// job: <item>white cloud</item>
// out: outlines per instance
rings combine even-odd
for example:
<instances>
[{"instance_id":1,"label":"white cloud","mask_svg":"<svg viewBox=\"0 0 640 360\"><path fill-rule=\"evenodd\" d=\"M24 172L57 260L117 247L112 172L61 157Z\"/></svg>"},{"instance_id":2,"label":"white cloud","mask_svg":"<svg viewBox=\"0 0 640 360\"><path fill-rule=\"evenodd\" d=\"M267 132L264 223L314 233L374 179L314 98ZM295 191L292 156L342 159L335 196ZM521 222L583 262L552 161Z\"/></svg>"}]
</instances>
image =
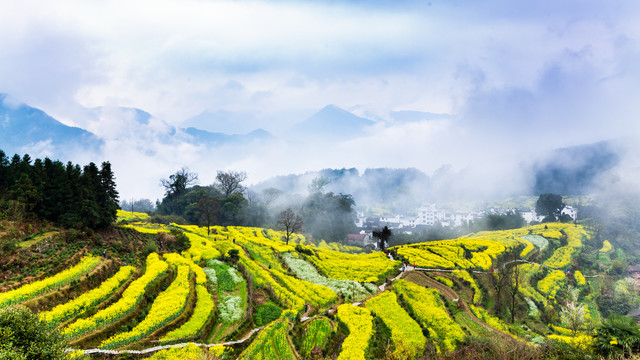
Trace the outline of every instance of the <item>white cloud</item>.
<instances>
[{"instance_id":1,"label":"white cloud","mask_svg":"<svg viewBox=\"0 0 640 360\"><path fill-rule=\"evenodd\" d=\"M224 167L244 168L255 178L327 167L412 166L431 172L446 162L459 168L490 163L496 154L529 151L638 133L638 105L634 98L640 75L640 27L636 26L640 8L635 1L608 2L571 0L564 2L461 1L443 2L404 1L395 3L334 2L158 0L54 1L3 1L0 22L0 92L6 92L70 124L81 125L105 138L107 154L129 185L141 193L156 185L158 179L186 165L209 175ZM453 114L458 121L423 122L380 129L378 133L326 149L282 144L270 149L218 149L210 155L200 147L162 139L168 128L206 110L252 114L251 124L279 133L329 103L386 119L391 111L412 110ZM144 129L130 121L130 115L117 109L123 106L140 108L153 114L153 127ZM86 107L106 106L98 118L85 118L78 103ZM281 161L290 155L295 161Z\"/></svg>"}]
</instances>

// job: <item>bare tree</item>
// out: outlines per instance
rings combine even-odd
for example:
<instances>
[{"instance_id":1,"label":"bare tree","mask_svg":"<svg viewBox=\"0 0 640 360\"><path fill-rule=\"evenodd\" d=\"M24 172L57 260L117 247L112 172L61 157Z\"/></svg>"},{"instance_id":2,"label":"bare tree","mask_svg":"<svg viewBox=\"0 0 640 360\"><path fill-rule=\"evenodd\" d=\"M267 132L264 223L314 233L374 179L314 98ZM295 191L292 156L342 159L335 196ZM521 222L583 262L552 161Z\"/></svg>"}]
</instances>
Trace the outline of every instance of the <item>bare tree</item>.
<instances>
[{"instance_id":1,"label":"bare tree","mask_svg":"<svg viewBox=\"0 0 640 360\"><path fill-rule=\"evenodd\" d=\"M302 230L303 223L302 219L299 215L295 214L291 208L287 208L278 215L277 222L278 227L284 231L285 231L286 244L288 245L289 240L291 235L295 232Z\"/></svg>"},{"instance_id":2,"label":"bare tree","mask_svg":"<svg viewBox=\"0 0 640 360\"><path fill-rule=\"evenodd\" d=\"M518 303L517 298L519 291L520 283L522 282L520 270L519 265L518 267L519 254L517 250L512 250L512 261L513 265L511 267L510 278L507 282L507 290L510 300L510 307L509 305L510 317L511 323L513 324L515 320L516 311L516 307Z\"/></svg>"},{"instance_id":3,"label":"bare tree","mask_svg":"<svg viewBox=\"0 0 640 360\"><path fill-rule=\"evenodd\" d=\"M220 210L217 202L214 197L209 195L204 195L198 202L198 212L201 219L203 221L207 224L207 234L210 235L210 228L211 224L219 215Z\"/></svg>"},{"instance_id":4,"label":"bare tree","mask_svg":"<svg viewBox=\"0 0 640 360\"><path fill-rule=\"evenodd\" d=\"M507 293L506 289L509 284L512 280L512 276L511 269L507 269L505 265L500 266L495 264L493 264L491 273L489 273L489 279L495 290L494 295L495 296L494 303L494 308L497 314L501 314L507 305L506 306L507 300L505 294Z\"/></svg>"},{"instance_id":5,"label":"bare tree","mask_svg":"<svg viewBox=\"0 0 640 360\"><path fill-rule=\"evenodd\" d=\"M247 189L245 193L246 198L250 207L259 205L261 200L262 200L259 194L253 190Z\"/></svg>"},{"instance_id":6,"label":"bare tree","mask_svg":"<svg viewBox=\"0 0 640 360\"><path fill-rule=\"evenodd\" d=\"M494 264L491 269L490 278L490 282L494 288L494 309L497 314L512 323L514 323L516 315L518 312L518 295L520 291L521 285L524 281L522 272L518 265L519 260L519 253L516 249L507 254L503 260L502 264Z\"/></svg>"},{"instance_id":7,"label":"bare tree","mask_svg":"<svg viewBox=\"0 0 640 360\"><path fill-rule=\"evenodd\" d=\"M282 195L283 191L276 188L270 187L271 188L264 189L262 192L262 197L266 207L269 207L272 202Z\"/></svg>"},{"instance_id":8,"label":"bare tree","mask_svg":"<svg viewBox=\"0 0 640 360\"><path fill-rule=\"evenodd\" d=\"M169 176L169 179L164 178L160 180L162 185L165 189L165 195L169 197L174 197L179 196L185 192L190 185L194 185L198 183L198 174L190 172L188 168L183 167L174 174Z\"/></svg>"},{"instance_id":9,"label":"bare tree","mask_svg":"<svg viewBox=\"0 0 640 360\"><path fill-rule=\"evenodd\" d=\"M130 201L124 200L121 201L120 206L122 210L136 212L152 212L155 208L155 204L149 199L141 199L137 200L131 199Z\"/></svg>"},{"instance_id":10,"label":"bare tree","mask_svg":"<svg viewBox=\"0 0 640 360\"><path fill-rule=\"evenodd\" d=\"M246 172L230 171L225 172L221 171L218 171L216 176L217 186L226 198L235 193L241 192L244 190L244 186L241 183L246 180L247 176Z\"/></svg>"}]
</instances>

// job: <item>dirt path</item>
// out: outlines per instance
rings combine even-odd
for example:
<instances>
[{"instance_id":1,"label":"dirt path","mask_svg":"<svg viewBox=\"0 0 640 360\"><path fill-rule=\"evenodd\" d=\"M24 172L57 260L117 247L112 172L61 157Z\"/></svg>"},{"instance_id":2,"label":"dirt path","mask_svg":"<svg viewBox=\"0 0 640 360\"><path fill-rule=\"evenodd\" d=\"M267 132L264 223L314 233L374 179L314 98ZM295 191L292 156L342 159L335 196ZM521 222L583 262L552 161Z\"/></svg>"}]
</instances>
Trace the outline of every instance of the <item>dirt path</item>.
<instances>
[{"instance_id":1,"label":"dirt path","mask_svg":"<svg viewBox=\"0 0 640 360\"><path fill-rule=\"evenodd\" d=\"M405 272L404 279L411 281L419 285L423 286L437 289L448 301L452 301L455 299L460 299L460 297L454 290L443 284L431 278L420 272L416 271L408 271L410 272ZM464 307L466 308L466 305L462 302Z\"/></svg>"},{"instance_id":2,"label":"dirt path","mask_svg":"<svg viewBox=\"0 0 640 360\"><path fill-rule=\"evenodd\" d=\"M448 301L452 301L454 299L458 299L458 303L460 304L461 308L474 322L495 334L505 338L512 339L510 335L489 326L481 320L476 317L465 302L460 297L454 290L437 281L432 279L424 274L417 271L406 271L403 277L407 280L415 283L421 286L433 288L437 289Z\"/></svg>"},{"instance_id":3,"label":"dirt path","mask_svg":"<svg viewBox=\"0 0 640 360\"><path fill-rule=\"evenodd\" d=\"M93 349L88 349L82 350L85 355L96 354L108 354L112 355L127 354L137 354L139 355L152 353L161 350L178 347L184 347L190 344L195 344L196 346L209 348L220 345L229 346L247 341L251 336L262 329L262 328L257 328L250 331L240 340L215 344L188 343L184 343L171 345L158 346L141 350L117 350ZM65 350L65 352L74 352L79 350L70 348Z\"/></svg>"}]
</instances>

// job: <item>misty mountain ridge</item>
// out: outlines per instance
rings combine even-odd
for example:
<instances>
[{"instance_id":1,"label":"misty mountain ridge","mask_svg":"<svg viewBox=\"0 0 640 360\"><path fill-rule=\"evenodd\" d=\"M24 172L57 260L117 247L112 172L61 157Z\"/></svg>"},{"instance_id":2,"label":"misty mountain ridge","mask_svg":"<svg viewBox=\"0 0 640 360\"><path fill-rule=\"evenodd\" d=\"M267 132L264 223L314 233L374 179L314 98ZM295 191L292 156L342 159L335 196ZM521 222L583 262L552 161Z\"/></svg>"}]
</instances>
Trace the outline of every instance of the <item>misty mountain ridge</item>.
<instances>
[{"instance_id":1,"label":"misty mountain ridge","mask_svg":"<svg viewBox=\"0 0 640 360\"><path fill-rule=\"evenodd\" d=\"M269 188L276 188L286 193L307 194L309 184L316 178L324 178L330 182L322 189L328 192L352 194L359 208L374 207L384 202L390 209L403 210L418 206L425 202L444 202L468 200L488 200L482 196L498 198L524 195L535 196L545 193L554 193L564 195L587 195L593 193L601 181L619 162L624 147L617 141L604 141L597 143L557 149L548 153L546 157L538 159L531 163L522 165L524 170L531 174L533 185L522 189L517 193L492 193L480 188L474 181L468 181L474 177L467 169L456 171L449 165L444 165L429 175L415 168L369 168L360 173L356 168L330 169L274 177L253 186L252 190L259 192Z\"/></svg>"},{"instance_id":2,"label":"misty mountain ridge","mask_svg":"<svg viewBox=\"0 0 640 360\"><path fill-rule=\"evenodd\" d=\"M70 157L75 151L92 152L98 151L103 144L102 140L94 134L81 128L68 126L58 121L41 110L22 104L10 104L7 95L0 93L0 148L8 154L19 153L28 153L36 149L41 153L51 156Z\"/></svg>"},{"instance_id":3,"label":"misty mountain ridge","mask_svg":"<svg viewBox=\"0 0 640 360\"><path fill-rule=\"evenodd\" d=\"M76 144L84 149L97 151L107 138L121 140L134 136L163 144L171 144L186 142L211 148L224 145L241 146L256 142L269 142L279 140L276 136L261 128L254 128L241 133L236 130L247 126L242 122L251 114L235 113L222 110L212 113L206 111L182 123L183 127L174 127L141 109L126 107L98 107L77 109L71 119L78 127L67 126L41 110L22 104L18 106L7 106L2 95L2 114L5 118L2 129L4 136L0 139L4 145L5 152L16 152L25 153L32 152L36 155L59 157L62 150ZM358 116L334 105L327 105L309 118L291 127L289 139L294 141L343 141L362 136L375 122ZM225 131L209 131L213 128L227 129ZM185 125L198 124L206 128Z\"/></svg>"},{"instance_id":4,"label":"misty mountain ridge","mask_svg":"<svg viewBox=\"0 0 640 360\"><path fill-rule=\"evenodd\" d=\"M609 172L619 164L625 151L625 144L621 141L603 141L592 144L556 149L543 159L537 161L533 166L535 170L535 183L533 189L533 194L552 193L567 195L584 195L590 193Z\"/></svg>"},{"instance_id":5,"label":"misty mountain ridge","mask_svg":"<svg viewBox=\"0 0 640 360\"><path fill-rule=\"evenodd\" d=\"M196 144L203 144L211 146L217 146L227 144L243 144L249 142L261 141L262 142L271 141L276 139L272 134L263 129L257 129L245 134L236 134L214 133L191 127L184 129L182 129L185 133L192 137Z\"/></svg>"},{"instance_id":6,"label":"misty mountain ridge","mask_svg":"<svg viewBox=\"0 0 640 360\"><path fill-rule=\"evenodd\" d=\"M620 162L626 148L617 141L604 141L597 143L558 149L523 163L521 167L530 185L522 185L518 193L507 193L495 178L493 190L491 184L478 182L468 168L457 171L451 166L443 166L429 175L415 168L369 168L360 172L355 168L327 169L295 175L277 176L254 185L256 192L271 187L290 193L306 194L308 186L314 178L323 177L330 181L324 190L336 193L352 194L359 206L374 206L379 203L390 203L394 206L403 207L426 202L454 201L458 199L549 193L568 195L589 194ZM17 104L6 95L0 95L0 148L8 154L29 154L34 157L76 160L79 155L97 162L110 159L109 154L100 155L106 141L116 140L116 147L134 139L140 150L152 154L160 146L190 144L202 146L207 150L225 147L229 155L222 153L231 162L256 154L257 148L246 145L255 144L263 148L270 143L283 140L262 129L256 129L243 134L229 134L222 132L211 132L193 127L183 128L174 127L144 111L136 108L102 107L81 110L73 123L85 128L67 126L41 110L22 104ZM314 139L325 143L342 141L366 135L375 122L355 115L334 105L328 105L291 129L299 131L299 137L285 139L292 142ZM413 121L436 120L447 115L405 111L392 114L398 121Z\"/></svg>"},{"instance_id":7,"label":"misty mountain ridge","mask_svg":"<svg viewBox=\"0 0 640 360\"><path fill-rule=\"evenodd\" d=\"M95 129L95 133L79 127L68 126L39 109L23 104L9 104L7 95L0 94L0 148L8 154L19 153L30 153L34 156L47 156L55 158L72 158L72 152L97 152L104 143L104 138L120 139L135 133L144 138L152 137L156 141L167 144L189 140L192 144L210 147L225 145L245 145L251 142L260 141L264 142L277 139L264 129L256 129L245 134L214 133L192 127L184 129L171 126L141 109L125 107L104 107L82 108L76 114L74 121L84 127ZM108 120L109 126L105 127L101 122Z\"/></svg>"}]
</instances>

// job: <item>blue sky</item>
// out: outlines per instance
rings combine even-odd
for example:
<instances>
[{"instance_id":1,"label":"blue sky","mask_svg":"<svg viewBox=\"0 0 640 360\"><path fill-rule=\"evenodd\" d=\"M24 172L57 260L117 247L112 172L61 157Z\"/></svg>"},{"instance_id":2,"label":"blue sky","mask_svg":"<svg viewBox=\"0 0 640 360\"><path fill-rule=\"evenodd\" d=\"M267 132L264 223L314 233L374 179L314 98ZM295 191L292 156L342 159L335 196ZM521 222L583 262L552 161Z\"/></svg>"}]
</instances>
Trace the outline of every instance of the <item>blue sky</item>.
<instances>
[{"instance_id":1,"label":"blue sky","mask_svg":"<svg viewBox=\"0 0 640 360\"><path fill-rule=\"evenodd\" d=\"M381 166L414 166L429 172L448 162L462 168L502 150L522 146L536 151L624 136L638 136L640 104L636 99L640 81L640 4L636 1L308 1L130 1L0 1L0 91L46 111L69 124L81 125L74 116L77 106L123 106L141 108L173 126L204 111L227 111L247 114L245 127L262 127L277 134L329 103L382 122L389 121L391 111L413 110L453 115L445 122L383 127L382 135L349 144L308 167L375 166L358 148L387 137L406 143L402 149L387 149L373 154ZM270 164L255 172L255 178L266 177L273 162L242 159L224 167L257 167L259 162ZM186 163L196 167L199 162L186 156L170 164ZM301 166L277 169L279 173L306 170ZM413 155L437 152L444 155L436 159ZM346 149L354 149L353 159L341 156ZM481 149L474 160L468 149ZM94 127L104 129L112 125L107 123Z\"/></svg>"}]
</instances>

